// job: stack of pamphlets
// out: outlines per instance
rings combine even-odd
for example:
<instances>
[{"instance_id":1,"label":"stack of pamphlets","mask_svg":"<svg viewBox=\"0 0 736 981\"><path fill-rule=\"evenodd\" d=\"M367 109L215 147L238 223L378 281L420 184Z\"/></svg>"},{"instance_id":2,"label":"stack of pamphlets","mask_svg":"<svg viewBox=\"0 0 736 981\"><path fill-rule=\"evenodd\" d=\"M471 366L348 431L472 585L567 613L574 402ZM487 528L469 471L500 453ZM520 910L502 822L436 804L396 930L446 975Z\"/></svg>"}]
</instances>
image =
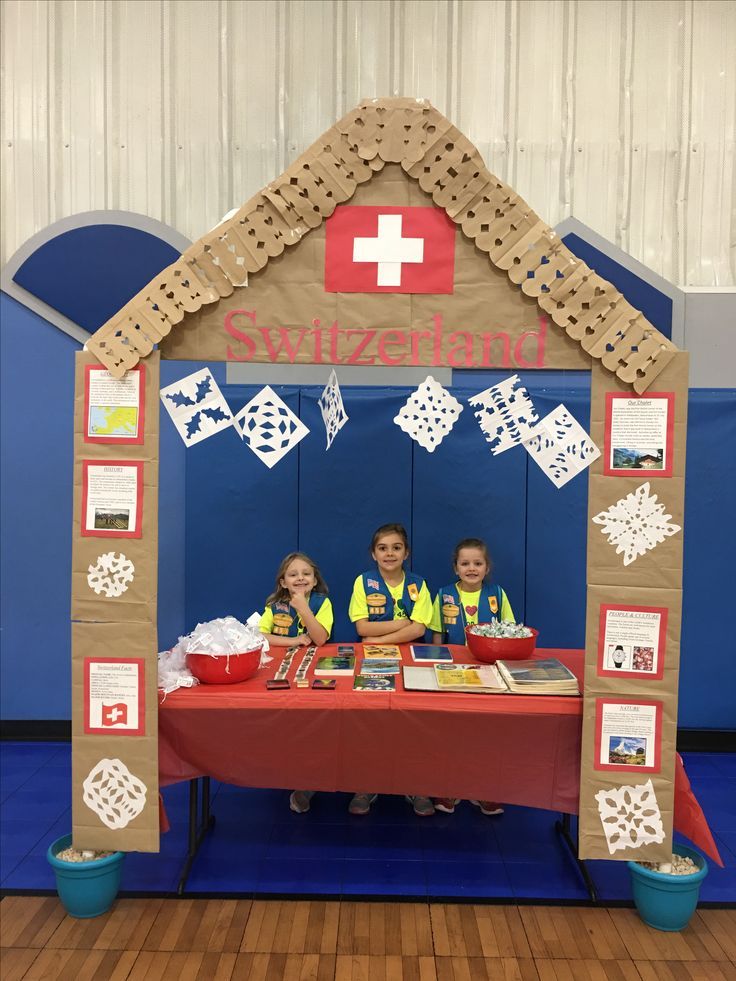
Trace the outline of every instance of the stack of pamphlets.
<instances>
[{"instance_id":1,"label":"stack of pamphlets","mask_svg":"<svg viewBox=\"0 0 736 981\"><path fill-rule=\"evenodd\" d=\"M496 664L499 673L505 682L510 692L521 694L580 695L576 676L556 658L547 659L533 659L514 661L499 660Z\"/></svg>"},{"instance_id":2,"label":"stack of pamphlets","mask_svg":"<svg viewBox=\"0 0 736 981\"><path fill-rule=\"evenodd\" d=\"M314 676L320 676L354 675L355 666L355 658L352 654L347 656L342 656L322 657L318 659L314 671Z\"/></svg>"}]
</instances>

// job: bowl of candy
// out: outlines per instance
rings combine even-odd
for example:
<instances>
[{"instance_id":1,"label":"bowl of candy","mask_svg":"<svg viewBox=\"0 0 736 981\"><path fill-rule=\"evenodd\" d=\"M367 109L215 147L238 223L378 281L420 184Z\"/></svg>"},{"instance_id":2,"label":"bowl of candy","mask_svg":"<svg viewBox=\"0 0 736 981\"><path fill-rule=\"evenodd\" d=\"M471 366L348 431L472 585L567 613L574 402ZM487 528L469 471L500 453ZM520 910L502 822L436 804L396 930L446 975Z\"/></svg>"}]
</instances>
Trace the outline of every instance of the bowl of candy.
<instances>
[{"instance_id":1,"label":"bowl of candy","mask_svg":"<svg viewBox=\"0 0 736 981\"><path fill-rule=\"evenodd\" d=\"M535 649L538 631L523 624L504 621L493 621L489 623L473 624L465 627L466 643L474 659L492 664L497 660L523 660L531 657Z\"/></svg>"},{"instance_id":2,"label":"bowl of candy","mask_svg":"<svg viewBox=\"0 0 736 981\"><path fill-rule=\"evenodd\" d=\"M187 664L193 675L202 683L219 685L239 683L253 676L259 668L261 656L261 651L260 647L253 650L235 653L213 654L209 653L191 652L187 653Z\"/></svg>"}]
</instances>

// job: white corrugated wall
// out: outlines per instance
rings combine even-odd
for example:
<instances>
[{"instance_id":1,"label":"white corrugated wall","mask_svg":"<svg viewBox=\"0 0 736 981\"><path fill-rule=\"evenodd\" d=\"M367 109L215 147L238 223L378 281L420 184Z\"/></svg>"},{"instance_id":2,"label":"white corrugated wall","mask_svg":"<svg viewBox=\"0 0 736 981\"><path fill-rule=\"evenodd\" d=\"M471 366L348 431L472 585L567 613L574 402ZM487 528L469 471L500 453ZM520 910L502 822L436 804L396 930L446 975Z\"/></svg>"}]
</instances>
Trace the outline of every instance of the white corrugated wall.
<instances>
[{"instance_id":1,"label":"white corrugated wall","mask_svg":"<svg viewBox=\"0 0 736 981\"><path fill-rule=\"evenodd\" d=\"M2 0L2 262L39 228L73 213L104 208L127 209L160 219L194 240L270 180L363 96L402 95L426 97L478 146L492 172L506 179L551 225L572 214L670 280L681 285L722 286L736 282L736 182L734 160L736 117L736 3L731 0Z\"/></svg>"}]
</instances>

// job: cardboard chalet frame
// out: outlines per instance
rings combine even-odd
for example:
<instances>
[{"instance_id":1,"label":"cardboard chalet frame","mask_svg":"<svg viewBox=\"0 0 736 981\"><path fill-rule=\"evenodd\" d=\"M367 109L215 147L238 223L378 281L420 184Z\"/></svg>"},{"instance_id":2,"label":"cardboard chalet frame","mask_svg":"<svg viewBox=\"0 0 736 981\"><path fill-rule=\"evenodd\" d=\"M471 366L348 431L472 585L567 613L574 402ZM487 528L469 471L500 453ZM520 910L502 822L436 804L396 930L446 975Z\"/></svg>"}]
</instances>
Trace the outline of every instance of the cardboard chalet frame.
<instances>
[{"instance_id":1,"label":"cardboard chalet frame","mask_svg":"<svg viewBox=\"0 0 736 981\"><path fill-rule=\"evenodd\" d=\"M508 185L489 173L475 146L425 100L395 98L365 101L331 128L278 178L182 254L91 337L77 358L72 613L73 705L73 833L77 847L158 851L156 631L159 351L181 358L174 340L183 323L248 285L248 278L264 270L272 260L293 249L387 165L399 165L403 174L420 189L425 202L444 209L477 254L487 258L489 274L502 272L517 291L534 300L566 344L591 367L591 438L602 448L606 392L631 393L633 398L651 390L675 393L673 476L651 483L671 520L683 527L688 359L610 284L570 252L555 233ZM602 456L589 469L586 662L580 794L579 851L582 858L663 860L671 854L680 626L682 603L682 532L672 536L626 567L591 518L634 491L644 481L632 476L605 476ZM664 840L610 851L595 796L637 781L636 773L600 772L593 758L597 699L652 699L662 703L659 773L649 773L664 827ZM80 534L82 464L121 458L143 462L143 537L111 543ZM600 607L615 603L668 609L665 668L660 679L614 678L597 674ZM84 441L84 366L101 363L117 379L140 363L146 368L144 443L123 448ZM145 727L141 735L84 733L84 664L98 657L145 660ZM145 807L123 827L109 827L83 800L83 783L102 760L119 760L145 789ZM94 593L87 584L87 572L100 553L121 550L135 563L135 577L129 589L116 598Z\"/></svg>"}]
</instances>

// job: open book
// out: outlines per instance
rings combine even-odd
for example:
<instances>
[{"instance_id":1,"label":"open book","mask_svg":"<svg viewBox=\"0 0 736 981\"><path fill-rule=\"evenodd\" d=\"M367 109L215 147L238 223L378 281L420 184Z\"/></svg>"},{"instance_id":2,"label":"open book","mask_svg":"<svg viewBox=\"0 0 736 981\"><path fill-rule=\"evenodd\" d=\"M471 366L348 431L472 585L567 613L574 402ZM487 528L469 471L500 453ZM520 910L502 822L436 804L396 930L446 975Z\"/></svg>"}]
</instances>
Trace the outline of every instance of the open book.
<instances>
[{"instance_id":1,"label":"open book","mask_svg":"<svg viewBox=\"0 0 736 981\"><path fill-rule=\"evenodd\" d=\"M402 671L404 688L410 691L439 691L487 694L505 694L509 693L555 695L579 695L576 677L556 659L498 662L494 665L436 664L432 667L404 666ZM521 676L519 681L512 679L512 673ZM521 671L515 670L523 664Z\"/></svg>"},{"instance_id":2,"label":"open book","mask_svg":"<svg viewBox=\"0 0 736 981\"><path fill-rule=\"evenodd\" d=\"M512 693L532 694L580 695L576 676L556 658L512 661L499 661L495 663L499 673Z\"/></svg>"}]
</instances>

